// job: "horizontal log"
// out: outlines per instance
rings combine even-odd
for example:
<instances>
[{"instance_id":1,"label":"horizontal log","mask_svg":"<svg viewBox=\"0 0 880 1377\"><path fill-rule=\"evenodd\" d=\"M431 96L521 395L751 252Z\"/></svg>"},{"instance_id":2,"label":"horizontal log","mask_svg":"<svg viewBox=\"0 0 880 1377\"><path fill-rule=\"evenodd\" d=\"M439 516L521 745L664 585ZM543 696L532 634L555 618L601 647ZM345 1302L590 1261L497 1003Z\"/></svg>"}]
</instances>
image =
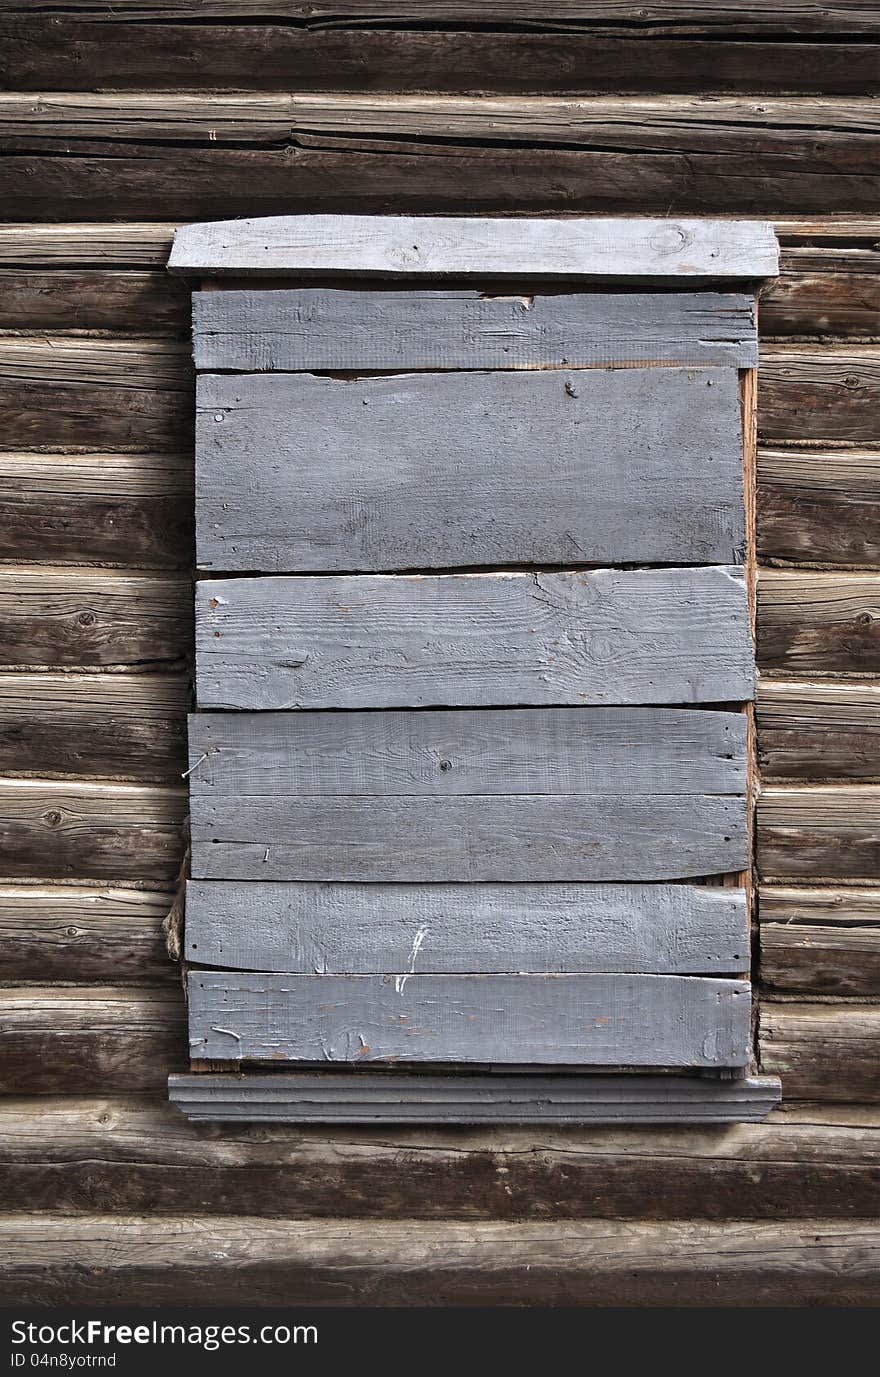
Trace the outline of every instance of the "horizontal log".
<instances>
[{"instance_id":1,"label":"horizontal log","mask_svg":"<svg viewBox=\"0 0 880 1377\"><path fill-rule=\"evenodd\" d=\"M187 654L191 639L191 592L187 579L164 576L81 569L21 566L0 571L0 663L7 665L129 665L178 659Z\"/></svg>"},{"instance_id":2,"label":"horizontal log","mask_svg":"<svg viewBox=\"0 0 880 1377\"><path fill-rule=\"evenodd\" d=\"M6 877L25 878L163 882L176 878L183 850L181 829L186 810L185 791L181 788L71 780L30 780L0 777L0 872Z\"/></svg>"},{"instance_id":3,"label":"horizontal log","mask_svg":"<svg viewBox=\"0 0 880 1377\"><path fill-rule=\"evenodd\" d=\"M775 1003L763 1001L759 1021L759 1042L761 1065L764 1072L782 1076L783 1097L802 1099L848 1102L876 1102L880 1097L880 1080L877 1075L877 1047L880 1036L880 1007L800 1002Z\"/></svg>"},{"instance_id":4,"label":"horizontal log","mask_svg":"<svg viewBox=\"0 0 880 1377\"><path fill-rule=\"evenodd\" d=\"M810 682L763 679L758 684L756 703L758 757L764 779L771 780L880 781L880 684L843 681L831 682Z\"/></svg>"},{"instance_id":5,"label":"horizontal log","mask_svg":"<svg viewBox=\"0 0 880 1377\"><path fill-rule=\"evenodd\" d=\"M0 333L0 378L7 383L93 384L103 386L188 392L190 371L189 344L174 339L132 338L108 338L104 335L70 334L59 332L55 334Z\"/></svg>"},{"instance_id":6,"label":"horizontal log","mask_svg":"<svg viewBox=\"0 0 880 1377\"><path fill-rule=\"evenodd\" d=\"M751 1218L871 1217L876 1210L876 1174L880 1166L880 1122L877 1109L836 1106L787 1107L764 1123L732 1124L725 1128L595 1127L579 1133L546 1125L524 1129L498 1126L491 1133L385 1126L378 1137L374 1130L226 1123L221 1134L210 1125L193 1124L161 1099L103 1095L85 1099L56 1095L33 1098L6 1097L0 1108L0 1203L6 1213L27 1200L30 1210L80 1215L91 1212L264 1216L289 1218L460 1219L685 1218L736 1219L747 1201Z\"/></svg>"},{"instance_id":7,"label":"horizontal log","mask_svg":"<svg viewBox=\"0 0 880 1377\"><path fill-rule=\"evenodd\" d=\"M880 254L875 249L855 248L787 247L781 256L780 275L761 294L761 327L763 335L775 337L875 337L880 335Z\"/></svg>"},{"instance_id":8,"label":"horizontal log","mask_svg":"<svg viewBox=\"0 0 880 1377\"><path fill-rule=\"evenodd\" d=\"M138 334L180 334L186 331L188 313L188 295L180 282L159 271L72 270L37 268L0 268L0 328L19 330L130 330ZM5 26L0 18L0 35Z\"/></svg>"},{"instance_id":9,"label":"horizontal log","mask_svg":"<svg viewBox=\"0 0 880 1377\"><path fill-rule=\"evenodd\" d=\"M56 269L74 267L127 268L150 267L165 270L176 225L167 223L99 223L84 222L61 224L18 223L0 224L0 263L5 267L42 267Z\"/></svg>"},{"instance_id":10,"label":"horizontal log","mask_svg":"<svg viewBox=\"0 0 880 1377\"><path fill-rule=\"evenodd\" d=\"M186 956L190 962L229 969L309 973L408 973L417 965L420 973L599 971L698 974L742 972L749 968L749 947L745 891L724 887L673 885L595 885L562 884L404 885L203 882L189 881L186 900Z\"/></svg>"},{"instance_id":11,"label":"horizontal log","mask_svg":"<svg viewBox=\"0 0 880 1377\"><path fill-rule=\"evenodd\" d=\"M769 886L761 890L760 907L761 983L779 990L850 996L880 996L880 889L794 889Z\"/></svg>"},{"instance_id":12,"label":"horizontal log","mask_svg":"<svg viewBox=\"0 0 880 1377\"><path fill-rule=\"evenodd\" d=\"M759 435L768 442L812 440L870 443L878 439L877 414L880 403L880 348L876 345L852 345L847 348L809 345L766 344L761 349L758 425Z\"/></svg>"},{"instance_id":13,"label":"horizontal log","mask_svg":"<svg viewBox=\"0 0 880 1377\"><path fill-rule=\"evenodd\" d=\"M0 988L0 1009L4 1030L0 1056L0 1086L4 1092L31 1094L111 1093L163 1090L168 1072L185 1069L185 1023L183 995L179 987L157 989L135 986L27 986Z\"/></svg>"},{"instance_id":14,"label":"horizontal log","mask_svg":"<svg viewBox=\"0 0 880 1377\"><path fill-rule=\"evenodd\" d=\"M0 979L7 981L85 981L100 980L150 982L176 977L177 969L167 955L162 925L174 897L168 892L68 885L14 885L0 889Z\"/></svg>"},{"instance_id":15,"label":"horizontal log","mask_svg":"<svg viewBox=\"0 0 880 1377\"><path fill-rule=\"evenodd\" d=\"M199 377L196 434L196 514L198 563L204 569L279 572L382 570L567 563L738 563L744 549L741 423L737 374L734 368L649 368L476 372L425 372L350 380L304 374L207 375ZM381 343L382 325L373 320L369 333ZM442 341L431 358L442 364Z\"/></svg>"},{"instance_id":16,"label":"horizontal log","mask_svg":"<svg viewBox=\"0 0 880 1377\"><path fill-rule=\"evenodd\" d=\"M36 775L66 774L125 778L164 783L177 782L186 767L186 712L190 697L189 680L183 675L80 674L40 672L0 673L0 747L7 772Z\"/></svg>"},{"instance_id":17,"label":"horizontal log","mask_svg":"<svg viewBox=\"0 0 880 1377\"><path fill-rule=\"evenodd\" d=\"M766 562L784 562L870 568L880 565L880 450L812 448L808 449L773 449L761 447L757 456L757 547L759 558Z\"/></svg>"},{"instance_id":18,"label":"horizontal log","mask_svg":"<svg viewBox=\"0 0 880 1377\"><path fill-rule=\"evenodd\" d=\"M758 803L757 858L760 873L764 879L820 882L826 880L875 881L880 865L880 788L872 785L768 786L762 792Z\"/></svg>"},{"instance_id":19,"label":"horizontal log","mask_svg":"<svg viewBox=\"0 0 880 1377\"><path fill-rule=\"evenodd\" d=\"M757 657L761 670L800 674L868 675L880 672L880 636L878 632L878 601L880 597L880 575L830 572L788 572L763 570L758 579Z\"/></svg>"},{"instance_id":20,"label":"horizontal log","mask_svg":"<svg viewBox=\"0 0 880 1377\"><path fill-rule=\"evenodd\" d=\"M753 652L741 569L700 569L400 576L274 577L199 581L196 588L197 685L199 706L248 709L490 705L733 702L751 697Z\"/></svg>"},{"instance_id":21,"label":"horizontal log","mask_svg":"<svg viewBox=\"0 0 880 1377\"><path fill-rule=\"evenodd\" d=\"M150 567L191 567L193 558L192 457L175 455L0 453L0 556L3 560L92 562Z\"/></svg>"},{"instance_id":22,"label":"horizontal log","mask_svg":"<svg viewBox=\"0 0 880 1377\"><path fill-rule=\"evenodd\" d=\"M816 246L843 245L858 245L875 249L880 220L877 216L841 213L835 213L827 217L780 216L775 218L775 227L781 243L794 246L805 244Z\"/></svg>"},{"instance_id":23,"label":"horizontal log","mask_svg":"<svg viewBox=\"0 0 880 1377\"><path fill-rule=\"evenodd\" d=\"M352 976L265 974L191 970L187 981L190 1051L192 1059L252 1062L348 1063L362 1065L375 1061L514 1065L734 1067L747 1064L750 1044L751 987L746 981L657 975L466 975Z\"/></svg>"},{"instance_id":24,"label":"horizontal log","mask_svg":"<svg viewBox=\"0 0 880 1377\"><path fill-rule=\"evenodd\" d=\"M7 1305L175 1305L183 1294L190 1305L263 1306L358 1305L407 1306L504 1305L557 1306L721 1306L874 1305L880 1293L880 1230L874 1221L708 1222L439 1222L413 1227L412 1221L344 1223L242 1219L152 1218L149 1213L136 1217L7 1215L0 1224L0 1301Z\"/></svg>"}]
</instances>

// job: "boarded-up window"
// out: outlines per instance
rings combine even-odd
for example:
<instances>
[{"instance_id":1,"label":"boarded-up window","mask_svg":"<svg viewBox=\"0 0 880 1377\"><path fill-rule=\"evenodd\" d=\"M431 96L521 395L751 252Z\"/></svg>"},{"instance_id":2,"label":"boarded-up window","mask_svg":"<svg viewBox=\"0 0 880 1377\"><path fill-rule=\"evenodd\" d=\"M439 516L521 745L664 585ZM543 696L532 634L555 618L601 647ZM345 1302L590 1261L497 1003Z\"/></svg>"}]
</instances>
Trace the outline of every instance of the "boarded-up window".
<instances>
[{"instance_id":1,"label":"boarded-up window","mask_svg":"<svg viewBox=\"0 0 880 1377\"><path fill-rule=\"evenodd\" d=\"M749 953L751 754L749 705L754 687L749 505L756 356L755 285L775 269L776 243L768 226L733 222L424 220L300 217L191 227L178 234L171 266L206 279L193 298L196 367L197 711L190 720L192 863L185 918L192 1075L174 1078L172 1095L192 1117L437 1121L751 1118L765 1113L779 1086L751 1075Z\"/></svg>"}]
</instances>

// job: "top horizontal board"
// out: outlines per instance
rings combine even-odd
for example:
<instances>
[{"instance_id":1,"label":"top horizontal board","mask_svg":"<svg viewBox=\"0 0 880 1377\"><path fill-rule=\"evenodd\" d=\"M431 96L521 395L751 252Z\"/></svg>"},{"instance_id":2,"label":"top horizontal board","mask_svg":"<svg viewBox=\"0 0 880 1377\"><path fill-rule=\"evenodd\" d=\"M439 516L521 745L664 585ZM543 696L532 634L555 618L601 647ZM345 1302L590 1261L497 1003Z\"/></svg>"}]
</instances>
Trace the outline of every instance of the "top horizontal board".
<instances>
[{"instance_id":1,"label":"top horizontal board","mask_svg":"<svg viewBox=\"0 0 880 1377\"><path fill-rule=\"evenodd\" d=\"M334 274L386 277L477 276L487 278L520 274L590 280L756 279L777 274L779 249L771 223L759 221L651 218L585 218L573 219L363 216L322 214L212 222L185 226L177 231L169 261L171 271L212 274L295 274L300 276Z\"/></svg>"}]
</instances>

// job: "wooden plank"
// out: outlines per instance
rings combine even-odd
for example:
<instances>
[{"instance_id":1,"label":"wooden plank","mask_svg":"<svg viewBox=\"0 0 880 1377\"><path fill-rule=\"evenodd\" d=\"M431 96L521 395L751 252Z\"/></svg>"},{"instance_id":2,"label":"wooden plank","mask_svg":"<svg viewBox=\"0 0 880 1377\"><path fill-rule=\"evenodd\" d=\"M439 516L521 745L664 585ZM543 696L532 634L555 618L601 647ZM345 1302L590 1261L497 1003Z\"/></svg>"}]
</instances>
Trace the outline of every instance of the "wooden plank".
<instances>
[{"instance_id":1,"label":"wooden plank","mask_svg":"<svg viewBox=\"0 0 880 1377\"><path fill-rule=\"evenodd\" d=\"M5 453L0 454L0 560L117 564L144 567L191 567L193 558L192 457L183 455L77 454Z\"/></svg>"},{"instance_id":2,"label":"wooden plank","mask_svg":"<svg viewBox=\"0 0 880 1377\"><path fill-rule=\"evenodd\" d=\"M63 384L90 384L121 388L167 390L189 393L190 366L188 346L183 340L147 338L109 338L105 335L59 333L7 333L0 336L0 378L9 383L41 382Z\"/></svg>"},{"instance_id":3,"label":"wooden plank","mask_svg":"<svg viewBox=\"0 0 880 1377\"><path fill-rule=\"evenodd\" d=\"M7 665L127 665L177 659L187 653L190 641L190 590L183 578L85 569L20 566L0 571L0 663Z\"/></svg>"},{"instance_id":4,"label":"wooden plank","mask_svg":"<svg viewBox=\"0 0 880 1377\"><path fill-rule=\"evenodd\" d=\"M182 272L294 272L300 275L340 272L362 276L478 275L482 278L527 273L532 277L553 276L594 279L626 277L664 280L672 278L753 278L775 274L778 258L773 228L765 223L681 220L494 220L450 216L440 228L433 218L314 215L241 220L186 226L176 232L168 268ZM7 112L0 96L0 128Z\"/></svg>"},{"instance_id":5,"label":"wooden plank","mask_svg":"<svg viewBox=\"0 0 880 1377\"><path fill-rule=\"evenodd\" d=\"M758 457L758 512L757 541L759 556L766 562L790 562L803 565L816 564L871 568L880 564L880 449L834 449L824 446L806 449L760 449Z\"/></svg>"},{"instance_id":6,"label":"wooden plank","mask_svg":"<svg viewBox=\"0 0 880 1377\"><path fill-rule=\"evenodd\" d=\"M875 882L880 864L880 788L872 785L825 785L819 786L767 786L758 801L758 835L757 858L760 873L765 879L803 881L810 883L837 880Z\"/></svg>"},{"instance_id":7,"label":"wooden plank","mask_svg":"<svg viewBox=\"0 0 880 1377\"><path fill-rule=\"evenodd\" d=\"M192 1214L156 1219L146 1207L141 1215L119 1217L9 1214L0 1221L0 1301L9 1307L83 1305L175 1306L184 1295L190 1305L282 1307L370 1303L387 1306L681 1306L790 1306L823 1304L875 1306L880 1292L880 1230L874 1220L618 1222L614 1221L457 1222L365 1221L214 1219ZM445 1316L427 1333L441 1346L450 1321Z\"/></svg>"},{"instance_id":8,"label":"wooden plank","mask_svg":"<svg viewBox=\"0 0 880 1377\"><path fill-rule=\"evenodd\" d=\"M876 442L878 406L880 402L880 346L851 344L847 348L816 345L767 344L761 348L761 388L758 431L768 442L789 441L843 441L861 444Z\"/></svg>"},{"instance_id":9,"label":"wooden plank","mask_svg":"<svg viewBox=\"0 0 880 1377\"><path fill-rule=\"evenodd\" d=\"M642 972L695 974L743 972L749 968L749 946L744 892L731 888L677 885L373 885L206 882L194 880L186 888L186 956L190 962L229 969L308 973L410 973L417 965L420 973L521 972Z\"/></svg>"},{"instance_id":10,"label":"wooden plank","mask_svg":"<svg viewBox=\"0 0 880 1377\"><path fill-rule=\"evenodd\" d=\"M489 1137L450 1129L384 1125L380 1135L338 1125L322 1129L267 1123L227 1122L221 1134L209 1125L191 1124L161 1097L105 1094L90 1096L5 1097L0 1107L0 1204L7 1215L27 1199L29 1210L81 1216L93 1212L200 1215L328 1219L350 1218L444 1220L690 1219L736 1220L747 1200L750 1218L871 1218L876 1210L876 1179L880 1164L880 1111L875 1107L786 1105L763 1123L735 1123L725 1127L595 1126L586 1134L548 1125L525 1127L494 1125ZM733 1091L743 1082L703 1079L703 1086ZM358 1085L381 1073L359 1067Z\"/></svg>"},{"instance_id":11,"label":"wooden plank","mask_svg":"<svg viewBox=\"0 0 880 1377\"><path fill-rule=\"evenodd\" d=\"M710 366L753 367L758 363L754 297L749 295L714 292L657 292L552 294L524 292L493 296L475 289L437 290L372 290L325 287L289 289L279 288L200 291L193 293L193 337L196 368L211 371L250 371L332 369L521 368L541 366L598 367L621 364L666 363Z\"/></svg>"},{"instance_id":12,"label":"wooden plank","mask_svg":"<svg viewBox=\"0 0 880 1377\"><path fill-rule=\"evenodd\" d=\"M83 222L66 224L14 223L0 224L0 262L3 266L90 267L165 267L170 252L175 226L168 223L102 223Z\"/></svg>"},{"instance_id":13,"label":"wooden plank","mask_svg":"<svg viewBox=\"0 0 880 1377\"><path fill-rule=\"evenodd\" d=\"M37 780L2 777L0 781L0 873L9 878L107 880L118 882L145 881L155 884L176 878L184 848L181 829L186 810L185 790L154 786L74 780Z\"/></svg>"},{"instance_id":14,"label":"wooden plank","mask_svg":"<svg viewBox=\"0 0 880 1377\"><path fill-rule=\"evenodd\" d=\"M813 682L761 679L757 690L758 756L764 778L781 780L880 781L880 684L847 681Z\"/></svg>"},{"instance_id":15,"label":"wooden plank","mask_svg":"<svg viewBox=\"0 0 880 1377\"><path fill-rule=\"evenodd\" d=\"M706 568L637 571L477 574L443 576L277 577L199 581L196 590L197 685L200 706L247 709L448 705L592 704L739 701L752 696L753 654L742 570Z\"/></svg>"},{"instance_id":16,"label":"wooden plank","mask_svg":"<svg viewBox=\"0 0 880 1377\"><path fill-rule=\"evenodd\" d=\"M745 981L654 975L545 975L445 976L415 975L408 977L253 974L198 970L190 972L187 983L191 1057L208 1060L366 1063L385 1060L490 1064L617 1065L693 1067L744 1066L748 1060L750 1035L750 985Z\"/></svg>"},{"instance_id":17,"label":"wooden plank","mask_svg":"<svg viewBox=\"0 0 880 1377\"><path fill-rule=\"evenodd\" d=\"M169 1071L182 1069L185 1019L182 992L174 987L155 989L133 986L26 986L0 988L0 1009L5 1034L0 1045L0 1086L4 1092L54 1094L156 1091L163 1089Z\"/></svg>"},{"instance_id":18,"label":"wooden plank","mask_svg":"<svg viewBox=\"0 0 880 1377\"><path fill-rule=\"evenodd\" d=\"M761 891L760 905L761 981L773 989L831 995L880 996L880 889L797 889L769 886Z\"/></svg>"},{"instance_id":19,"label":"wooden plank","mask_svg":"<svg viewBox=\"0 0 880 1377\"><path fill-rule=\"evenodd\" d=\"M786 247L781 256L780 274L761 294L761 326L763 335L777 337L875 337L880 335L880 254L876 249L858 248Z\"/></svg>"},{"instance_id":20,"label":"wooden plank","mask_svg":"<svg viewBox=\"0 0 880 1377\"><path fill-rule=\"evenodd\" d=\"M787 1098L847 1102L877 1102L880 1097L880 1080L877 1075L877 1046L880 1035L880 1008L874 1005L762 1001L759 1022L759 1041L762 1070L782 1077L783 1095Z\"/></svg>"},{"instance_id":21,"label":"wooden plank","mask_svg":"<svg viewBox=\"0 0 880 1377\"><path fill-rule=\"evenodd\" d=\"M198 384L196 511L198 560L203 569L279 571L373 570L534 563L739 563L744 550L740 414L735 369L652 368L587 371L421 373L351 380L307 375L202 375Z\"/></svg>"},{"instance_id":22,"label":"wooden plank","mask_svg":"<svg viewBox=\"0 0 880 1377\"><path fill-rule=\"evenodd\" d=\"M131 981L149 983L177 977L177 969L167 954L161 924L173 902L171 892L70 885L8 885L0 889L0 979L7 981Z\"/></svg>"},{"instance_id":23,"label":"wooden plank","mask_svg":"<svg viewBox=\"0 0 880 1377\"><path fill-rule=\"evenodd\" d=\"M264 1075L180 1075L169 1078L170 1099L192 1121L299 1123L489 1125L505 1124L648 1124L757 1122L765 1118L780 1096L779 1080L767 1077L712 1081L704 1077L609 1075L491 1075L445 1076L397 1071L330 1075L325 1072Z\"/></svg>"},{"instance_id":24,"label":"wooden plank","mask_svg":"<svg viewBox=\"0 0 880 1377\"><path fill-rule=\"evenodd\" d=\"M740 712L613 708L513 709L402 712L193 714L189 720L190 787L193 798L319 796L617 795L627 793L744 795L746 791L746 725Z\"/></svg>"},{"instance_id":25,"label":"wooden plank","mask_svg":"<svg viewBox=\"0 0 880 1377\"><path fill-rule=\"evenodd\" d=\"M0 269L0 328L20 330L131 330L138 334L183 334L186 329L188 301L183 285L163 272L82 269L4 268ZM5 26L0 18L0 35Z\"/></svg>"},{"instance_id":26,"label":"wooden plank","mask_svg":"<svg viewBox=\"0 0 880 1377\"><path fill-rule=\"evenodd\" d=\"M177 782L186 767L186 712L190 698L189 679L183 675L21 672L0 674L0 749L8 773L111 776L157 782Z\"/></svg>"},{"instance_id":27,"label":"wooden plank","mask_svg":"<svg viewBox=\"0 0 880 1377\"><path fill-rule=\"evenodd\" d=\"M800 674L868 675L880 672L880 639L877 634L877 607L880 594L880 577L873 574L826 572L788 572L764 570L759 578L757 653L759 666L764 670Z\"/></svg>"}]
</instances>

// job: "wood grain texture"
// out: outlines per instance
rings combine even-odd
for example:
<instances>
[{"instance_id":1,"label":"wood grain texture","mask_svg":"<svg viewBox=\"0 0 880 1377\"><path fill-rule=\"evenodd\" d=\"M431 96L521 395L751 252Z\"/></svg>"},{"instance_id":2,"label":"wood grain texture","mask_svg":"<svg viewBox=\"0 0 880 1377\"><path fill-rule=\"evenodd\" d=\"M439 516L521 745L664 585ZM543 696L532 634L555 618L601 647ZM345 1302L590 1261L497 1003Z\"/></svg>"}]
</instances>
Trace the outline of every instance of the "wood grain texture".
<instances>
[{"instance_id":1,"label":"wood grain texture","mask_svg":"<svg viewBox=\"0 0 880 1377\"><path fill-rule=\"evenodd\" d=\"M365 1128L225 1124L223 1130L191 1123L160 1097L106 1094L90 1096L5 1097L0 1106L0 1204L7 1214L26 1200L30 1209L81 1216L97 1210L114 1213L236 1215L327 1220L345 1218L402 1219L736 1219L746 1199L753 1219L873 1217L876 1207L876 1175L880 1165L880 1118L877 1108L834 1105L786 1106L764 1122L713 1127L606 1126L579 1133L564 1128L496 1126L490 1134L453 1129L384 1126L381 1134ZM361 1067L358 1077L377 1075Z\"/></svg>"},{"instance_id":2,"label":"wood grain texture","mask_svg":"<svg viewBox=\"0 0 880 1377\"><path fill-rule=\"evenodd\" d=\"M757 692L758 757L765 780L880 781L880 684L845 681L812 682L760 679Z\"/></svg>"},{"instance_id":3,"label":"wood grain texture","mask_svg":"<svg viewBox=\"0 0 880 1377\"><path fill-rule=\"evenodd\" d=\"M8 773L39 775L55 774L125 778L164 783L177 782L186 767L186 712L190 698L189 680L183 675L54 673L43 670L39 672L0 673L0 749Z\"/></svg>"},{"instance_id":4,"label":"wood grain texture","mask_svg":"<svg viewBox=\"0 0 880 1377\"><path fill-rule=\"evenodd\" d=\"M35 780L0 777L0 872L5 877L59 880L64 879L165 882L176 878L183 850L181 826L186 812L185 791L181 788L74 780Z\"/></svg>"},{"instance_id":5,"label":"wood grain texture","mask_svg":"<svg viewBox=\"0 0 880 1377\"><path fill-rule=\"evenodd\" d=\"M759 1021L759 1042L761 1065L764 1072L781 1075L784 1096L791 1099L849 1102L877 1102L880 1097L880 1080L877 1075L877 1047L880 1036L880 1008L874 1005L836 1005L828 1003L793 1002L777 1003L765 1001L761 1005Z\"/></svg>"},{"instance_id":6,"label":"wood grain texture","mask_svg":"<svg viewBox=\"0 0 880 1377\"><path fill-rule=\"evenodd\" d=\"M760 900L761 982L773 989L827 995L874 997L880 994L880 889L799 889L769 886L762 890Z\"/></svg>"},{"instance_id":7,"label":"wood grain texture","mask_svg":"<svg viewBox=\"0 0 880 1377\"><path fill-rule=\"evenodd\" d=\"M878 405L880 401L880 346L852 344L846 348L817 345L766 344L761 349L761 398L759 414L759 434L769 442L800 441L807 437L814 441L843 441L861 444L876 442Z\"/></svg>"},{"instance_id":8,"label":"wood grain texture","mask_svg":"<svg viewBox=\"0 0 880 1377\"><path fill-rule=\"evenodd\" d=\"M0 454L0 560L91 563L167 568L191 567L193 557L192 458L184 455L76 454L5 453Z\"/></svg>"},{"instance_id":9,"label":"wood grain texture","mask_svg":"<svg viewBox=\"0 0 880 1377\"><path fill-rule=\"evenodd\" d=\"M287 371L333 369L518 368L658 363L746 368L758 364L754 298L749 295L716 292L532 293L493 296L477 290L361 290L336 287L277 289L200 290L193 293L193 337L196 368L208 371Z\"/></svg>"},{"instance_id":10,"label":"wood grain texture","mask_svg":"<svg viewBox=\"0 0 880 1377\"><path fill-rule=\"evenodd\" d=\"M762 1121L780 1098L780 1081L770 1077L711 1080L705 1077L559 1074L441 1076L396 1070L390 1072L327 1075L326 1071L292 1074L179 1075L168 1078L171 1101L192 1121L372 1124L425 1124L473 1126L506 1124L597 1125L624 1123L676 1124L721 1124Z\"/></svg>"},{"instance_id":11,"label":"wood grain texture","mask_svg":"<svg viewBox=\"0 0 880 1377\"><path fill-rule=\"evenodd\" d=\"M190 962L229 969L308 973L430 973L588 971L696 974L745 972L749 966L749 948L744 892L731 888L676 885L378 885L245 883L189 881L186 904L186 956Z\"/></svg>"},{"instance_id":12,"label":"wood grain texture","mask_svg":"<svg viewBox=\"0 0 880 1377\"><path fill-rule=\"evenodd\" d=\"M575 370L419 373L353 380L288 374L199 376L196 438L196 514L198 563L205 569L278 571L383 570L536 563L739 563L744 553L740 414L735 368Z\"/></svg>"},{"instance_id":13,"label":"wood grain texture","mask_svg":"<svg viewBox=\"0 0 880 1377\"><path fill-rule=\"evenodd\" d=\"M197 688L200 706L247 709L451 705L587 704L737 701L751 697L753 656L744 583L739 569L707 569L486 574L445 576L277 577L199 581L196 591Z\"/></svg>"},{"instance_id":14,"label":"wood grain texture","mask_svg":"<svg viewBox=\"0 0 880 1377\"><path fill-rule=\"evenodd\" d=\"M173 223L151 222L132 223L94 222L83 221L78 223L0 223L0 263L5 268L12 266L60 269L73 267L118 268L153 267L164 271L170 251L175 228Z\"/></svg>"},{"instance_id":15,"label":"wood grain texture","mask_svg":"<svg viewBox=\"0 0 880 1377\"><path fill-rule=\"evenodd\" d=\"M880 577L874 574L826 572L787 572L762 570L758 587L757 659L762 670L799 674L868 675L880 672L880 636L878 632L878 602L880 598Z\"/></svg>"},{"instance_id":16,"label":"wood grain texture","mask_svg":"<svg viewBox=\"0 0 880 1377\"><path fill-rule=\"evenodd\" d=\"M191 1057L212 1060L363 1064L386 1060L438 1063L716 1067L746 1065L749 1050L750 986L745 981L653 975L518 975L446 976L414 975L410 977L250 974L192 970L187 981Z\"/></svg>"},{"instance_id":17,"label":"wood grain texture","mask_svg":"<svg viewBox=\"0 0 880 1377\"><path fill-rule=\"evenodd\" d=\"M767 786L759 797L757 860L760 873L764 879L801 881L808 883L839 880L872 882L876 880L880 863L880 788L872 785L788 786Z\"/></svg>"},{"instance_id":18,"label":"wood grain texture","mask_svg":"<svg viewBox=\"0 0 880 1377\"><path fill-rule=\"evenodd\" d=\"M804 449L760 449L758 457L758 502L757 549L762 560L771 563L821 564L868 569L880 564L880 449L834 449L823 447Z\"/></svg>"},{"instance_id":19,"label":"wood grain texture","mask_svg":"<svg viewBox=\"0 0 880 1377\"><path fill-rule=\"evenodd\" d=\"M0 570L0 663L7 665L84 666L144 664L155 661L179 659L189 649L191 634L190 590L187 581L178 577L84 569L56 568L23 565Z\"/></svg>"},{"instance_id":20,"label":"wood grain texture","mask_svg":"<svg viewBox=\"0 0 880 1377\"><path fill-rule=\"evenodd\" d=\"M12 885L0 888L0 979L7 981L100 981L153 983L176 978L178 969L168 956L161 924L171 905L173 894L163 891L67 885Z\"/></svg>"},{"instance_id":21,"label":"wood grain texture","mask_svg":"<svg viewBox=\"0 0 880 1377\"><path fill-rule=\"evenodd\" d=\"M341 1223L229 1218L218 1221L188 1215L156 1220L148 1213L134 1217L9 1214L0 1223L0 1298L6 1306L95 1304L174 1305L183 1294L193 1306L360 1305L368 1295L372 1304L387 1306L441 1305L656 1306L697 1305L719 1306L875 1305L880 1291L880 1233L874 1220L759 1222L442 1222L415 1227L408 1221Z\"/></svg>"},{"instance_id":22,"label":"wood grain texture","mask_svg":"<svg viewBox=\"0 0 880 1377\"><path fill-rule=\"evenodd\" d=\"M880 337L880 254L877 250L849 246L845 248L800 247L786 247L781 257L780 274L761 294L761 325L763 335L777 337Z\"/></svg>"},{"instance_id":23,"label":"wood grain texture","mask_svg":"<svg viewBox=\"0 0 880 1377\"><path fill-rule=\"evenodd\" d=\"M188 311L187 293L180 282L159 271L129 271L86 269L75 271L43 266L39 268L0 268L0 328L19 330L131 330L138 334L179 335L186 331ZM0 35L5 26L0 17Z\"/></svg>"}]
</instances>

